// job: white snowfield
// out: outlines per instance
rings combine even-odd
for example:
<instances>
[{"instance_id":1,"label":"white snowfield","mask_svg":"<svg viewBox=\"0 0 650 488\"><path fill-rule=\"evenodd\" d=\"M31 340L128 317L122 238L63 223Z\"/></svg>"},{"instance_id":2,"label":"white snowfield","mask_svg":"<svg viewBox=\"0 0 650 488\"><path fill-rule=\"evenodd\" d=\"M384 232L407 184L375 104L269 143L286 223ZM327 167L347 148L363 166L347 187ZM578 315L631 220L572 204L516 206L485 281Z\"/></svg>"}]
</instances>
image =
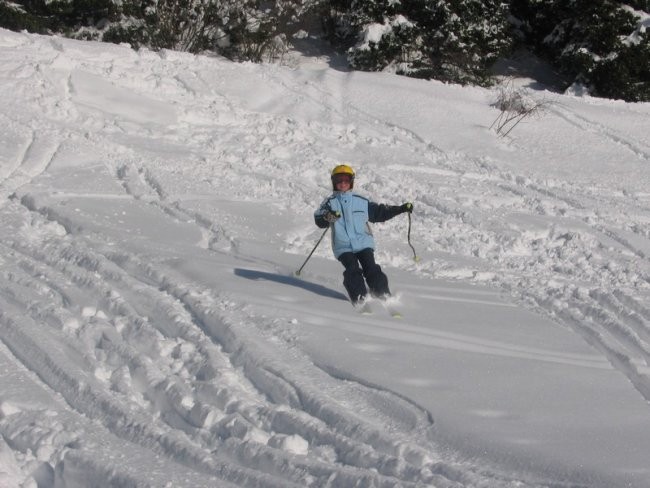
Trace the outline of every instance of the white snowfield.
<instances>
[{"instance_id":1,"label":"white snowfield","mask_svg":"<svg viewBox=\"0 0 650 488\"><path fill-rule=\"evenodd\" d=\"M217 58L36 36L0 29L0 488L177 487L443 487L650 488L650 105L535 92L552 104L543 116L524 121L504 140L488 128L497 116L494 91L373 73L346 72L329 67L324 60L302 60L299 66L236 64ZM388 275L401 319L394 318L376 301L371 315L356 314L344 294L341 265L332 257L327 235L299 277L293 276L322 234L311 214L330 191L329 170L342 162L357 169L356 191L382 204L415 203L410 239L420 259L416 262L407 241L407 214L374 226L377 259Z\"/></svg>"}]
</instances>

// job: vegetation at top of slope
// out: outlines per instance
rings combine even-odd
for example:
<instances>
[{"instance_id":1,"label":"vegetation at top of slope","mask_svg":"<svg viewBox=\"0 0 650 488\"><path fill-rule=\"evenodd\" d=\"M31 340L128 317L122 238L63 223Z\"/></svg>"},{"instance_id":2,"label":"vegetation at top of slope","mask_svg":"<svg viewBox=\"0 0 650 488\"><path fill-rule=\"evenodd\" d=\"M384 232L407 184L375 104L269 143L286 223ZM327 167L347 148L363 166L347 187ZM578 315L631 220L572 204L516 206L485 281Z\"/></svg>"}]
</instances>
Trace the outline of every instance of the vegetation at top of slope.
<instances>
[{"instance_id":1,"label":"vegetation at top of slope","mask_svg":"<svg viewBox=\"0 0 650 488\"><path fill-rule=\"evenodd\" d=\"M568 80L568 84L596 96L634 101L650 101L650 0L290 0L6 0L0 0L0 26L14 30L25 30L37 33L57 33L74 38L129 44L135 48L168 49L192 52L214 52L236 61L267 61L279 58L306 25L321 25L327 39L333 46L346 52L349 65L356 70L374 71L385 70L410 76L456 83L487 86L493 83L491 68L498 59L505 57L518 47L525 47L547 61Z\"/></svg>"}]
</instances>

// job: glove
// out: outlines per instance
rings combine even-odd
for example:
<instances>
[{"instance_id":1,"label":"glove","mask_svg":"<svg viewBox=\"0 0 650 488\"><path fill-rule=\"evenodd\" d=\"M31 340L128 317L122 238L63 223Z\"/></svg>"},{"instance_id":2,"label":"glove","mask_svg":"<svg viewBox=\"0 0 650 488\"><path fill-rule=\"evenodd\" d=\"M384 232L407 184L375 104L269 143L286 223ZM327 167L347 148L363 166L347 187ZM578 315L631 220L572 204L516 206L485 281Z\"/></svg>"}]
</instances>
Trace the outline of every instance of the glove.
<instances>
[{"instance_id":1,"label":"glove","mask_svg":"<svg viewBox=\"0 0 650 488\"><path fill-rule=\"evenodd\" d=\"M340 213L339 212L335 212L327 211L323 217L328 223L333 223L337 221L340 217Z\"/></svg>"},{"instance_id":2,"label":"glove","mask_svg":"<svg viewBox=\"0 0 650 488\"><path fill-rule=\"evenodd\" d=\"M413 204L409 202L401 205L400 208L403 214L403 212L405 212L412 213L413 209Z\"/></svg>"}]
</instances>

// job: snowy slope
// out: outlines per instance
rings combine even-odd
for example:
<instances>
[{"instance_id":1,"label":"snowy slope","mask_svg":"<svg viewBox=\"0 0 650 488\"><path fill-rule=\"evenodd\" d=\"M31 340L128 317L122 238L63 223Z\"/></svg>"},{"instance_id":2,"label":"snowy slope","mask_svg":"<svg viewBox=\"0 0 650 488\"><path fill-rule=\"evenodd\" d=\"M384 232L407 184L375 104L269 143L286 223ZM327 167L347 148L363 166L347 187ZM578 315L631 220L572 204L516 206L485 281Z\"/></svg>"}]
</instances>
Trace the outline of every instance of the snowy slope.
<instances>
[{"instance_id":1,"label":"snowy slope","mask_svg":"<svg viewBox=\"0 0 650 488\"><path fill-rule=\"evenodd\" d=\"M22 34L0 30L0 141L0 487L367 487L650 487L650 105L537 93L552 102L547 114L518 126L507 140L488 129L495 117L495 92L379 74L342 72L315 61L297 68L232 63L219 59ZM328 171L341 161L356 167L356 190L380 203L415 202L411 239L421 259L416 262L406 240L407 216L374 226L378 261L388 273L402 319L392 318L380 303L372 303L373 315L356 314L345 298L338 265L325 238L299 278L293 275L323 232L313 225L312 212L329 191Z\"/></svg>"}]
</instances>

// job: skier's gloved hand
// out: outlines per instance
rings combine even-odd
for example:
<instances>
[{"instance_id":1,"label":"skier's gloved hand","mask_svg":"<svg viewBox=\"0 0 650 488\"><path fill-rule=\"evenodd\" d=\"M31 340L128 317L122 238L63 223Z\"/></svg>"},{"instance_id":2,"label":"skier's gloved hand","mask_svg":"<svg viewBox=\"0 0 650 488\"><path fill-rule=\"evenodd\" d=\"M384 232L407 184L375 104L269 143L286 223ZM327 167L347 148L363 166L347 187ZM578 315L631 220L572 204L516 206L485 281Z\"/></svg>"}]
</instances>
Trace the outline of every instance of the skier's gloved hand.
<instances>
[{"instance_id":1,"label":"skier's gloved hand","mask_svg":"<svg viewBox=\"0 0 650 488\"><path fill-rule=\"evenodd\" d=\"M333 223L337 221L340 217L340 213L339 212L335 212L327 211L323 217L328 223Z\"/></svg>"},{"instance_id":2,"label":"skier's gloved hand","mask_svg":"<svg viewBox=\"0 0 650 488\"><path fill-rule=\"evenodd\" d=\"M409 202L405 203L400 206L401 211L404 212L412 213L413 209L413 204Z\"/></svg>"}]
</instances>

